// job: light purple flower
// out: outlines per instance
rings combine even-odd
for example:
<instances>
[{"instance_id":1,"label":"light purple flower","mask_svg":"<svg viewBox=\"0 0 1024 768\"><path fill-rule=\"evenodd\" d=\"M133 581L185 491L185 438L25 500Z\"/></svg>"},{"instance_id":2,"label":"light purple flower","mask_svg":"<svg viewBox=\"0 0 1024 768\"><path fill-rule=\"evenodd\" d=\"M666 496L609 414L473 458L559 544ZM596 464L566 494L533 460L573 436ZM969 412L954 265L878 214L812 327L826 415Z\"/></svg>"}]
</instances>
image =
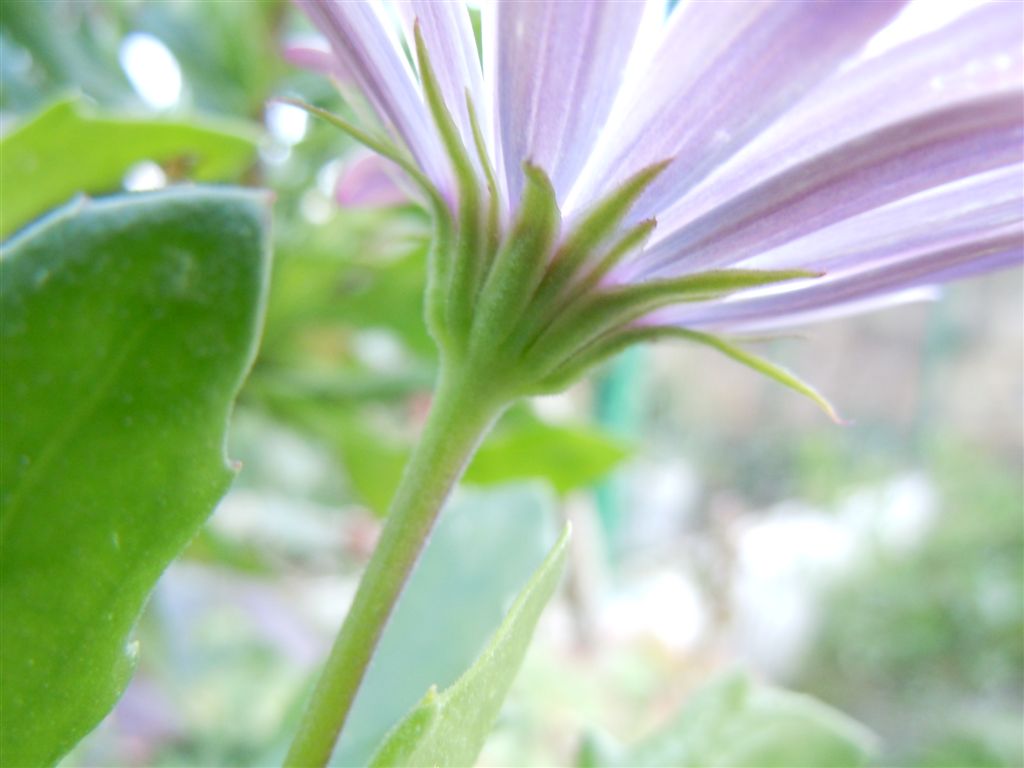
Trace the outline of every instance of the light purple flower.
<instances>
[{"instance_id":1,"label":"light purple flower","mask_svg":"<svg viewBox=\"0 0 1024 768\"><path fill-rule=\"evenodd\" d=\"M658 225L598 279L592 290L610 290L721 270L804 270L817 275L655 308L624 323L635 330L677 326L694 332L759 332L921 295L930 285L1021 263L1024 234L1024 4L1010 0L977 7L947 25L876 54L869 45L903 11L903 3L884 0L759 0L747 2L683 2L666 17L663 2L546 0L489 3L482 8L482 54L478 54L468 11L462 3L419 0L390 4L336 0L298 0L333 50L335 64L319 59L319 69L343 73L369 104L378 123L454 210L464 195L416 70L414 19L481 195L487 198L488 164L493 170L502 238L510 233L524 197L524 162L544 170L561 209L561 237L636 174L660 162L667 165L647 181L616 228L620 234L652 218ZM470 110L474 110L484 146L477 152Z\"/></svg>"},{"instance_id":2,"label":"light purple flower","mask_svg":"<svg viewBox=\"0 0 1024 768\"><path fill-rule=\"evenodd\" d=\"M396 180L394 166L378 155L365 150L357 150L351 156L347 157L335 183L334 194L335 200L343 207L359 207L380 208L393 206L408 202L408 198L398 180Z\"/></svg>"}]
</instances>

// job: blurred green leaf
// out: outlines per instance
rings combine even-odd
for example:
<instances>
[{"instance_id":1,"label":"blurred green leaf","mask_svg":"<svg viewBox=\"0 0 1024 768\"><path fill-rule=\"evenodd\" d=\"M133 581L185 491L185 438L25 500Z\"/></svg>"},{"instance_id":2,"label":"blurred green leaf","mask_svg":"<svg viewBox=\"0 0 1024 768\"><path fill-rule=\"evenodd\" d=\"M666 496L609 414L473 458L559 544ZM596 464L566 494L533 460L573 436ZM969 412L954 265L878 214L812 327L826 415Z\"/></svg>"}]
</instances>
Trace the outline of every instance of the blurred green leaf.
<instances>
[{"instance_id":1,"label":"blurred green leaf","mask_svg":"<svg viewBox=\"0 0 1024 768\"><path fill-rule=\"evenodd\" d=\"M351 495L380 517L385 514L404 467L409 449L404 441L385 434L383 430L371 427L363 412L347 402L320 401L301 394L270 391L257 382L259 402L275 419L294 427L319 441L343 467Z\"/></svg>"},{"instance_id":2,"label":"blurred green leaf","mask_svg":"<svg viewBox=\"0 0 1024 768\"><path fill-rule=\"evenodd\" d=\"M564 567L569 531L568 525L544 562L517 598L501 625L475 663L449 688L440 693L433 686L418 705L391 731L370 762L374 766L466 766L474 764L526 653L540 614L555 591Z\"/></svg>"},{"instance_id":3,"label":"blurred green leaf","mask_svg":"<svg viewBox=\"0 0 1024 768\"><path fill-rule=\"evenodd\" d=\"M522 484L484 491L460 491L445 509L384 633L334 755L333 765L365 765L387 733L419 700L430 685L450 686L473 662L502 621L506 609L544 559L556 536L554 498L541 485Z\"/></svg>"},{"instance_id":4,"label":"blurred green leaf","mask_svg":"<svg viewBox=\"0 0 1024 768\"><path fill-rule=\"evenodd\" d=\"M118 60L118 49L126 10L130 7L130 3L84 3L73 0L35 0L24 2L5 0L0 15L0 33L3 45L0 67L3 73L0 101L4 109L34 109L63 92L79 90L107 104L136 104L137 99Z\"/></svg>"},{"instance_id":5,"label":"blurred green leaf","mask_svg":"<svg viewBox=\"0 0 1024 768\"><path fill-rule=\"evenodd\" d=\"M465 477L466 483L486 485L502 483L517 479L546 478L560 494L591 484L606 474L629 454L630 450L625 443L598 429L581 425L551 425L529 415L524 418L508 419L480 448L467 470Z\"/></svg>"},{"instance_id":6,"label":"blurred green leaf","mask_svg":"<svg viewBox=\"0 0 1024 768\"><path fill-rule=\"evenodd\" d=\"M250 162L255 149L257 135L235 124L189 122L121 117L96 114L78 99L68 98L54 104L4 137L0 143L3 162L0 166L0 186L8 192L0 209L0 238L79 192L95 193L119 190L125 172L133 165L144 160L156 161L183 160L191 177L201 181L230 180L238 177Z\"/></svg>"},{"instance_id":7,"label":"blurred green leaf","mask_svg":"<svg viewBox=\"0 0 1024 768\"><path fill-rule=\"evenodd\" d=\"M874 747L874 737L865 728L841 713L807 696L755 684L744 674L732 673L713 682L694 694L670 724L641 744L622 750L612 750L593 740L586 743L580 759L589 766L644 768L659 766L685 766L693 768L855 768L865 765Z\"/></svg>"},{"instance_id":8,"label":"blurred green leaf","mask_svg":"<svg viewBox=\"0 0 1024 768\"><path fill-rule=\"evenodd\" d=\"M387 439L360 419L354 411L339 412L335 442L341 453L348 478L356 495L379 516L385 515L404 468L409 452L406 446Z\"/></svg>"},{"instance_id":9,"label":"blurred green leaf","mask_svg":"<svg viewBox=\"0 0 1024 768\"><path fill-rule=\"evenodd\" d=\"M71 203L7 243L0 261L0 330L4 396L0 405L4 434L0 455L0 573L2 704L0 747L7 765L53 763L101 720L121 694L134 666L129 634L149 591L170 560L182 550L230 484L232 475L224 456L224 433L231 403L254 354L267 274L267 196L250 191L194 189Z\"/></svg>"},{"instance_id":10,"label":"blurred green leaf","mask_svg":"<svg viewBox=\"0 0 1024 768\"><path fill-rule=\"evenodd\" d=\"M339 358L350 353L351 337L354 331L374 328L391 332L407 350L423 360L433 362L436 352L425 326L423 310L423 294L426 278L426 252L422 241L408 246L398 255L382 252L381 236L402 237L396 230L396 217L345 214L335 227L327 227L318 237L298 236L284 241L275 274L268 316L268 341L262 358L277 365L299 360L308 365L311 358L335 368ZM332 340L332 329L335 342L333 348L325 342ZM338 340L340 330L346 333Z\"/></svg>"}]
</instances>

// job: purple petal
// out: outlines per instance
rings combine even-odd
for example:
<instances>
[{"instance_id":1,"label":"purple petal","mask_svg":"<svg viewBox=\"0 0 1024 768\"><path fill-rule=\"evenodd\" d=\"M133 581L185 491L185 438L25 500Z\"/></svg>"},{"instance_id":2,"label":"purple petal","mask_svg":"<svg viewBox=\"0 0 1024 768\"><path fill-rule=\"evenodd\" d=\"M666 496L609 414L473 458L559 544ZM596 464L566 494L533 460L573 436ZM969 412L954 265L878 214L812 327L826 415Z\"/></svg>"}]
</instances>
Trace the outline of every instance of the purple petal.
<instances>
[{"instance_id":1,"label":"purple petal","mask_svg":"<svg viewBox=\"0 0 1024 768\"><path fill-rule=\"evenodd\" d=\"M290 63L298 67L320 73L343 83L350 83L353 79L350 73L346 71L339 59L331 51L310 45L303 45L293 44L285 46L283 53L285 59Z\"/></svg>"},{"instance_id":2,"label":"purple petal","mask_svg":"<svg viewBox=\"0 0 1024 768\"><path fill-rule=\"evenodd\" d=\"M935 285L1021 264L1024 259L1024 234L1018 226L975 241L936 252L925 252L879 267L844 273L808 281L787 290L743 294L717 303L710 302L674 309L656 318L658 322L669 322L692 328L743 333L773 330L865 308L893 294L911 289Z\"/></svg>"},{"instance_id":3,"label":"purple petal","mask_svg":"<svg viewBox=\"0 0 1024 768\"><path fill-rule=\"evenodd\" d=\"M630 275L684 272L735 263L849 217L936 186L1024 160L1024 99L1020 93L1008 93L943 109L867 134L793 167L723 204L651 247L629 270Z\"/></svg>"},{"instance_id":4,"label":"purple petal","mask_svg":"<svg viewBox=\"0 0 1024 768\"><path fill-rule=\"evenodd\" d=\"M997 3L976 9L950 25L859 64L823 83L796 108L789 112L673 208L660 216L656 242L736 195L795 164L825 152L850 139L898 121L983 95L1021 88L1024 77L1024 3Z\"/></svg>"},{"instance_id":5,"label":"purple petal","mask_svg":"<svg viewBox=\"0 0 1024 768\"><path fill-rule=\"evenodd\" d=\"M884 264L921 251L940 251L958 244L978 239L1012 226L1024 226L1024 166L1013 165L936 188L848 219L745 261L738 266L755 269L782 269L805 268L829 273Z\"/></svg>"},{"instance_id":6,"label":"purple petal","mask_svg":"<svg viewBox=\"0 0 1024 768\"><path fill-rule=\"evenodd\" d=\"M335 200L344 207L380 207L397 205L409 202L411 198L396 180L395 175L399 172L393 163L370 151L359 151L357 155L349 160L345 165L337 180L335 187Z\"/></svg>"},{"instance_id":7,"label":"purple petal","mask_svg":"<svg viewBox=\"0 0 1024 768\"><path fill-rule=\"evenodd\" d=\"M877 311L907 304L938 300L941 296L941 288L929 285L833 304L823 304L817 308L788 314L781 312L759 320L735 321L731 324L726 320L717 320L713 317L702 317L700 312L689 311L681 312L672 308L653 314L644 320L644 325L675 325L719 333L727 333L742 336L774 333L794 328Z\"/></svg>"},{"instance_id":8,"label":"purple petal","mask_svg":"<svg viewBox=\"0 0 1024 768\"><path fill-rule=\"evenodd\" d=\"M496 114L503 150L504 172L512 204L518 201L522 186L522 164L526 159L546 170L561 201L586 160L608 116L647 5L643 2L620 1L598 2L562 2L558 0L534 0L530 2L506 2L484 7L485 12L497 15L484 28L489 31L484 53L495 56L489 69L496 98Z\"/></svg>"},{"instance_id":9,"label":"purple petal","mask_svg":"<svg viewBox=\"0 0 1024 768\"><path fill-rule=\"evenodd\" d=\"M634 209L637 218L659 213L725 161L857 51L900 10L901 2L849 0L782 0L778 2L690 2L677 10L631 107L623 111L624 119L616 132L617 140L586 170L572 198L579 205L614 186L640 168L672 157L676 161L655 183Z\"/></svg>"},{"instance_id":10,"label":"purple petal","mask_svg":"<svg viewBox=\"0 0 1024 768\"><path fill-rule=\"evenodd\" d=\"M418 164L441 189L446 191L451 189L450 172L437 135L421 96L417 81L384 12L376 2L347 2L343 0L297 0L300 6L328 41L343 70L349 73L386 127L407 146Z\"/></svg>"}]
</instances>

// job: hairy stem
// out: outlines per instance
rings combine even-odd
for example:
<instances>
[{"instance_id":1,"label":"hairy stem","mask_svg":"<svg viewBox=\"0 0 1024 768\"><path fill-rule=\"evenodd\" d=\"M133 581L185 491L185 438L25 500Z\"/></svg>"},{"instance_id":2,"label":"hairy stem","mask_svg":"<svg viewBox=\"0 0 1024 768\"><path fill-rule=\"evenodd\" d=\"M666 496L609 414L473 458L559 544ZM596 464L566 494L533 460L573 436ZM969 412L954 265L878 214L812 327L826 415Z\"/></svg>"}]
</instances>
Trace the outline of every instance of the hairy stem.
<instances>
[{"instance_id":1,"label":"hairy stem","mask_svg":"<svg viewBox=\"0 0 1024 768\"><path fill-rule=\"evenodd\" d=\"M387 621L427 541L441 507L479 443L508 401L494 395L493 383L462 370L453 375L451 370L442 374L423 434L409 461L390 508L382 534L311 699L300 721L299 729L284 763L289 768L310 768L326 766Z\"/></svg>"}]
</instances>

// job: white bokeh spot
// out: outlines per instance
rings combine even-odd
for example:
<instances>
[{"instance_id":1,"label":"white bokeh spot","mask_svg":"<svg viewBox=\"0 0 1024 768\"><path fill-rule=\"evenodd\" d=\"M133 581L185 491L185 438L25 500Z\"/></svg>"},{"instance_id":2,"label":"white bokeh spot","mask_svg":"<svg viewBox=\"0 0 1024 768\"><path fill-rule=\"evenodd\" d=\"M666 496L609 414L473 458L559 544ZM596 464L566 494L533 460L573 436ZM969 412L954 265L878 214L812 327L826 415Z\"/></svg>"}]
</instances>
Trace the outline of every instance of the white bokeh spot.
<instances>
[{"instance_id":1,"label":"white bokeh spot","mask_svg":"<svg viewBox=\"0 0 1024 768\"><path fill-rule=\"evenodd\" d=\"M133 87L142 100L150 107L161 110L173 108L180 102L183 84L181 71L177 60L168 48L157 37L144 33L133 33L124 38L119 51L119 61Z\"/></svg>"}]
</instances>

